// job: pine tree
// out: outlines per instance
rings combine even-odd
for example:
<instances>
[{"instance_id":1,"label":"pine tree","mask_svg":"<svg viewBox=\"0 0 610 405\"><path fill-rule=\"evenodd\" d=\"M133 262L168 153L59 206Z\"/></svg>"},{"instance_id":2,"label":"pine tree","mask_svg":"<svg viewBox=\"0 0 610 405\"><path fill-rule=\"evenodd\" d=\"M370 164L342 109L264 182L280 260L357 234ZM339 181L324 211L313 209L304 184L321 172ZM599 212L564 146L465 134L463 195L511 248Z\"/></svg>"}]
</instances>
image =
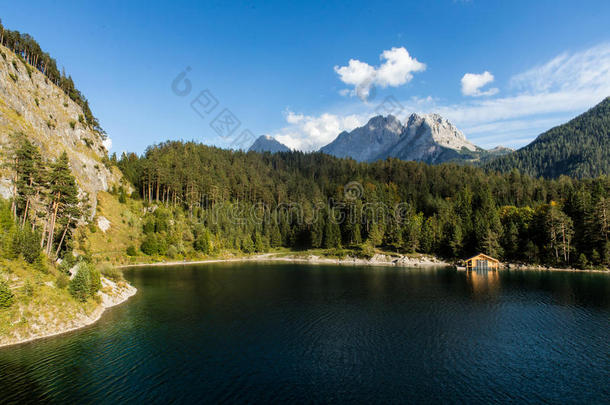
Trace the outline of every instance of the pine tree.
<instances>
[{"instance_id":1,"label":"pine tree","mask_svg":"<svg viewBox=\"0 0 610 405\"><path fill-rule=\"evenodd\" d=\"M47 241L46 250L47 256L51 256L51 250L54 242L55 228L59 218L63 218L64 222L62 240L63 241L65 234L74 220L80 216L80 212L78 208L78 190L75 180L70 171L68 156L64 151L52 166L49 175L49 191L51 203L47 217ZM61 242L58 247L58 252L61 247Z\"/></svg>"}]
</instances>

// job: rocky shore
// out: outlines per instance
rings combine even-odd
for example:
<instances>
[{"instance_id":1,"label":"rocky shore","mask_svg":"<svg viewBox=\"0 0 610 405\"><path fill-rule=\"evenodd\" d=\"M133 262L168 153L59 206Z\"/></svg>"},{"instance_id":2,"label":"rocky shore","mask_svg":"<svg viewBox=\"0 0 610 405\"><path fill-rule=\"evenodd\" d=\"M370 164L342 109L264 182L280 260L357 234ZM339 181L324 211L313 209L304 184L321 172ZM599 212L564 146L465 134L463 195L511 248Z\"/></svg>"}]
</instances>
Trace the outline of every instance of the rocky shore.
<instances>
[{"instance_id":1,"label":"rocky shore","mask_svg":"<svg viewBox=\"0 0 610 405\"><path fill-rule=\"evenodd\" d=\"M120 267L161 266L198 264L226 262L241 262L245 261L262 262L287 262L317 264L358 265L382 266L423 267L449 266L450 264L432 256L423 256L412 257L401 255L394 256L383 254L376 254L369 259L350 256L341 258L325 257L313 254L306 255L296 254L281 255L276 253L266 253L257 255L238 257L232 257L213 259L190 261L174 261L150 263L142 263L119 266Z\"/></svg>"},{"instance_id":2,"label":"rocky shore","mask_svg":"<svg viewBox=\"0 0 610 405\"><path fill-rule=\"evenodd\" d=\"M137 289L124 281L115 282L102 276L102 289L98 292L99 302L92 310L88 310L81 308L68 319L48 318L50 317L40 316L30 320L26 331L16 331L0 337L0 347L8 346L57 335L76 330L94 323L99 320L106 309L120 304L126 301L131 297L136 294Z\"/></svg>"}]
</instances>

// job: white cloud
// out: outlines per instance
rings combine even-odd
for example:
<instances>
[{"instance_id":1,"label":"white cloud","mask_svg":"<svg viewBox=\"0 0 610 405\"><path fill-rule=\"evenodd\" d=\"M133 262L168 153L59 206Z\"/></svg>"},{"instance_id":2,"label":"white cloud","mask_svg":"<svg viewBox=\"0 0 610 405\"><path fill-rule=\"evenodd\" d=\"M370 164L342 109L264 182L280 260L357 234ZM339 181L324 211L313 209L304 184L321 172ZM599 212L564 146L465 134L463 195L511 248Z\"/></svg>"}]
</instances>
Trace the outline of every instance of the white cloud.
<instances>
[{"instance_id":1,"label":"white cloud","mask_svg":"<svg viewBox=\"0 0 610 405\"><path fill-rule=\"evenodd\" d=\"M354 114L343 116L328 113L324 113L319 116L308 116L301 114L296 114L290 111L286 115L286 120L290 125L274 133L273 136L279 141L292 149L304 151L311 151L316 150L332 141L341 132L345 130L349 131L364 124L361 116Z\"/></svg>"},{"instance_id":2,"label":"white cloud","mask_svg":"<svg viewBox=\"0 0 610 405\"><path fill-rule=\"evenodd\" d=\"M350 59L348 65L340 67L336 65L334 68L335 72L340 75L340 80L346 84L350 84L356 86L374 77L376 71L374 67L371 66L364 62L358 61L360 60Z\"/></svg>"},{"instance_id":3,"label":"white cloud","mask_svg":"<svg viewBox=\"0 0 610 405\"><path fill-rule=\"evenodd\" d=\"M412 73L425 70L426 66L410 56L408 51L403 47L382 51L381 59L386 61L381 65L377 71L376 83L383 87L391 86L392 87L397 87L409 82L413 77Z\"/></svg>"},{"instance_id":4,"label":"white cloud","mask_svg":"<svg viewBox=\"0 0 610 405\"><path fill-rule=\"evenodd\" d=\"M491 88L486 91L481 91L481 88L494 81L494 77L489 71L485 71L483 74L465 73L461 80L462 94L468 96L472 96L476 97L481 96L489 96L497 94L499 90L496 88Z\"/></svg>"},{"instance_id":5,"label":"white cloud","mask_svg":"<svg viewBox=\"0 0 610 405\"><path fill-rule=\"evenodd\" d=\"M355 95L364 100L368 99L373 86L377 85L383 88L388 87L397 87L405 84L412 80L414 72L422 71L426 69L426 65L411 57L408 51L404 47L396 48L394 47L389 50L383 51L379 59L383 61L380 66L376 68L364 62L354 59L350 59L347 66L335 66L334 69L343 83L354 86L351 91L341 90L339 94L346 95Z\"/></svg>"},{"instance_id":6,"label":"white cloud","mask_svg":"<svg viewBox=\"0 0 610 405\"><path fill-rule=\"evenodd\" d=\"M286 117L286 121L290 124L296 124L300 122L305 118L303 114L296 114L291 111L287 111Z\"/></svg>"}]
</instances>

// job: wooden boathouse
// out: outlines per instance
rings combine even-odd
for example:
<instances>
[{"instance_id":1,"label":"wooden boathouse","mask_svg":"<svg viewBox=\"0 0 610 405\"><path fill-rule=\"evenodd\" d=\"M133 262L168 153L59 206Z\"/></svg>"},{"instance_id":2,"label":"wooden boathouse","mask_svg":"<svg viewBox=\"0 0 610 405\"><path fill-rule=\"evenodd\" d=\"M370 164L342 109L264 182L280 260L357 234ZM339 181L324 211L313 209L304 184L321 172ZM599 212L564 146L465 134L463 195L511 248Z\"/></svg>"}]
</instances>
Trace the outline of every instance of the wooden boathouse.
<instances>
[{"instance_id":1,"label":"wooden boathouse","mask_svg":"<svg viewBox=\"0 0 610 405\"><path fill-rule=\"evenodd\" d=\"M466 260L466 270L498 270L500 262L499 260L487 255L481 253Z\"/></svg>"}]
</instances>

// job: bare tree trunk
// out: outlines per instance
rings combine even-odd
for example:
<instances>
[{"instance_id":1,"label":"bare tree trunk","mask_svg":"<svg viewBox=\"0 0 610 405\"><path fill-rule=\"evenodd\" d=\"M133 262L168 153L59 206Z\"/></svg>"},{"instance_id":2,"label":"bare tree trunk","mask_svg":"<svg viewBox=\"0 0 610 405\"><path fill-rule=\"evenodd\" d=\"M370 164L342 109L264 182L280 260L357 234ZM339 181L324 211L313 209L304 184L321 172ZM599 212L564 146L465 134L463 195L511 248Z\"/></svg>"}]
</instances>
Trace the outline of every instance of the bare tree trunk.
<instances>
[{"instance_id":1,"label":"bare tree trunk","mask_svg":"<svg viewBox=\"0 0 610 405\"><path fill-rule=\"evenodd\" d=\"M11 207L12 214L14 219L17 219L17 209L16 205L17 193L17 180L18 170L17 172L19 159L17 157L15 160L15 172L13 184L13 197Z\"/></svg>"},{"instance_id":2,"label":"bare tree trunk","mask_svg":"<svg viewBox=\"0 0 610 405\"><path fill-rule=\"evenodd\" d=\"M40 246L41 250L44 246L44 243L46 238L46 234L48 225L48 221L51 219L49 218L44 224L44 226L42 234L40 244Z\"/></svg>"},{"instance_id":3,"label":"bare tree trunk","mask_svg":"<svg viewBox=\"0 0 610 405\"><path fill-rule=\"evenodd\" d=\"M159 202L159 195L160 185L160 181L159 176L157 176L156 187L156 201Z\"/></svg>"},{"instance_id":4,"label":"bare tree trunk","mask_svg":"<svg viewBox=\"0 0 610 405\"><path fill-rule=\"evenodd\" d=\"M51 218L51 222L49 230L49 236L47 246L47 256L50 256L53 240L55 223L56 221L57 213L59 204L59 200L61 195L62 194L58 193L57 198L54 205L54 211Z\"/></svg>"},{"instance_id":5,"label":"bare tree trunk","mask_svg":"<svg viewBox=\"0 0 610 405\"><path fill-rule=\"evenodd\" d=\"M55 253L55 257L57 258L61 249L63 242L69 228L72 218L70 218L72 217L68 218L68 221L60 239L60 240L59 244Z\"/></svg>"}]
</instances>

